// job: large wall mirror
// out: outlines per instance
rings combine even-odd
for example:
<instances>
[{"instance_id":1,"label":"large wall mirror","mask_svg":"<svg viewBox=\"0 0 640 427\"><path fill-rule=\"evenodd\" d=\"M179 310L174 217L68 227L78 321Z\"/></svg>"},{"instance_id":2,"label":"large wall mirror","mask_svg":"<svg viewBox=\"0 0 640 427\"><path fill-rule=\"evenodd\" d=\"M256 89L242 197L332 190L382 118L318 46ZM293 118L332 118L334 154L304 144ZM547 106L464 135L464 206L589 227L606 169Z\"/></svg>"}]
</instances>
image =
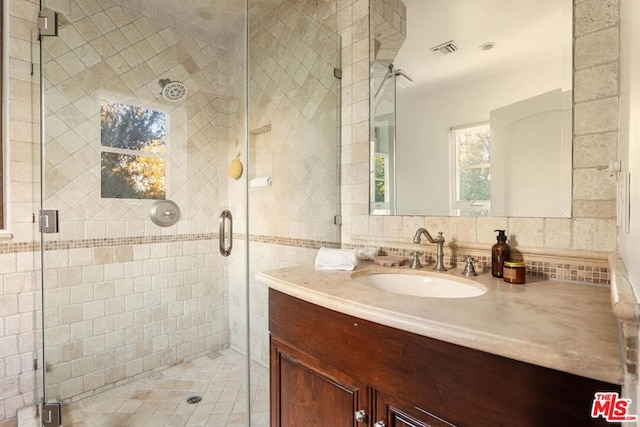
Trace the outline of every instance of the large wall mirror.
<instances>
[{"instance_id":1,"label":"large wall mirror","mask_svg":"<svg viewBox=\"0 0 640 427\"><path fill-rule=\"evenodd\" d=\"M570 217L572 188L572 61L573 21L572 0L401 0L407 10L388 11L395 4L402 8L400 1L371 0L371 89L370 214L393 215L547 217Z\"/></svg>"}]
</instances>

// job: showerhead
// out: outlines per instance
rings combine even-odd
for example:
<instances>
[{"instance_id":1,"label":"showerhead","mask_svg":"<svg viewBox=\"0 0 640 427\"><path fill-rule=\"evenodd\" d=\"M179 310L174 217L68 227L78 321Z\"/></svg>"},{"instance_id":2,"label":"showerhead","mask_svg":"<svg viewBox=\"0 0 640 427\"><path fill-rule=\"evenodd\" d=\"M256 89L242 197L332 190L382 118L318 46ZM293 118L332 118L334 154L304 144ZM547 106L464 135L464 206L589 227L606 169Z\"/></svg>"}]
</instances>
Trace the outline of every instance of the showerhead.
<instances>
[{"instance_id":1,"label":"showerhead","mask_svg":"<svg viewBox=\"0 0 640 427\"><path fill-rule=\"evenodd\" d=\"M169 79L160 79L159 83L162 89L160 94L166 99L170 101L176 102L181 100L185 97L187 93L187 89L185 85L181 82L177 81L172 81Z\"/></svg>"}]
</instances>

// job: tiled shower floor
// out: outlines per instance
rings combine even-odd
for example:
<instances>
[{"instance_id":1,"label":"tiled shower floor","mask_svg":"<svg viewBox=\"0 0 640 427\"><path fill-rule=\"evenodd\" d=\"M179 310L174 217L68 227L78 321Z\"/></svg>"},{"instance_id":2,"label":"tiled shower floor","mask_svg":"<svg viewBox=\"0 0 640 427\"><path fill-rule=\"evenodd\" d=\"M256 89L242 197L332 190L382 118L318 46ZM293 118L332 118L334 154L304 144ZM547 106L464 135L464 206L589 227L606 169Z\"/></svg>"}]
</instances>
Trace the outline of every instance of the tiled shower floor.
<instances>
[{"instance_id":1,"label":"tiled shower floor","mask_svg":"<svg viewBox=\"0 0 640 427\"><path fill-rule=\"evenodd\" d=\"M232 350L226 349L176 366L148 377L62 407L64 427L131 427L198 426L227 427L246 426L247 417L245 399L244 356ZM268 372L264 367L252 364L251 388L253 388L251 426L268 426ZM196 404L186 404L186 399L192 396L202 396L202 400Z\"/></svg>"}]
</instances>

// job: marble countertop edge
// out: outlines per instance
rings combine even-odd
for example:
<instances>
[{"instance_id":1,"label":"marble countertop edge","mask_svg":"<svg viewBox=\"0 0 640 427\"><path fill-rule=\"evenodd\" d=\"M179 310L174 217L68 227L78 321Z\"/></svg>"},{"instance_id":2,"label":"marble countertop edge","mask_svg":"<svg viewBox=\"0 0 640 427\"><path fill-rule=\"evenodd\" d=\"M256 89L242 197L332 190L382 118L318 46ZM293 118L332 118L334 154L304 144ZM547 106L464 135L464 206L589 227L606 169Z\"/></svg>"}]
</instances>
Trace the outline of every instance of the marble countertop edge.
<instances>
[{"instance_id":1,"label":"marble countertop edge","mask_svg":"<svg viewBox=\"0 0 640 427\"><path fill-rule=\"evenodd\" d=\"M611 303L613 312L616 317L622 321L627 321L638 322L640 319L640 303L631 283L625 266L623 261L617 253L611 253L609 256L609 264L611 279Z\"/></svg>"},{"instance_id":2,"label":"marble countertop edge","mask_svg":"<svg viewBox=\"0 0 640 427\"><path fill-rule=\"evenodd\" d=\"M291 281L278 278L266 272L256 274L256 279L261 283L273 289L314 304L342 313L387 326L435 339L519 361L611 383L622 384L622 357L619 361L601 360L598 356L568 351L559 351L555 346L527 341L452 324L413 316L335 295L313 289L305 284L299 285ZM598 366L597 371L590 368L594 366Z\"/></svg>"}]
</instances>

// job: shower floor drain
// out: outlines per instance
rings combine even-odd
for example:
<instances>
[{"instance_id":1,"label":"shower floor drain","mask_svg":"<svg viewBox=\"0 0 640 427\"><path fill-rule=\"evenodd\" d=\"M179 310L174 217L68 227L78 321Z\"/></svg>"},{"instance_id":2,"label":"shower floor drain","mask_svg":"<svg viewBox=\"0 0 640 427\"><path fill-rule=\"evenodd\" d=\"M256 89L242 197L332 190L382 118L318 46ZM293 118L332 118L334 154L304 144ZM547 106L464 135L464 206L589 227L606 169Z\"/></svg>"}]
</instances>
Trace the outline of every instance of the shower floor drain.
<instances>
[{"instance_id":1,"label":"shower floor drain","mask_svg":"<svg viewBox=\"0 0 640 427\"><path fill-rule=\"evenodd\" d=\"M187 397L186 402L186 403L191 404L196 404L202 401L203 397L199 395L194 395Z\"/></svg>"}]
</instances>

